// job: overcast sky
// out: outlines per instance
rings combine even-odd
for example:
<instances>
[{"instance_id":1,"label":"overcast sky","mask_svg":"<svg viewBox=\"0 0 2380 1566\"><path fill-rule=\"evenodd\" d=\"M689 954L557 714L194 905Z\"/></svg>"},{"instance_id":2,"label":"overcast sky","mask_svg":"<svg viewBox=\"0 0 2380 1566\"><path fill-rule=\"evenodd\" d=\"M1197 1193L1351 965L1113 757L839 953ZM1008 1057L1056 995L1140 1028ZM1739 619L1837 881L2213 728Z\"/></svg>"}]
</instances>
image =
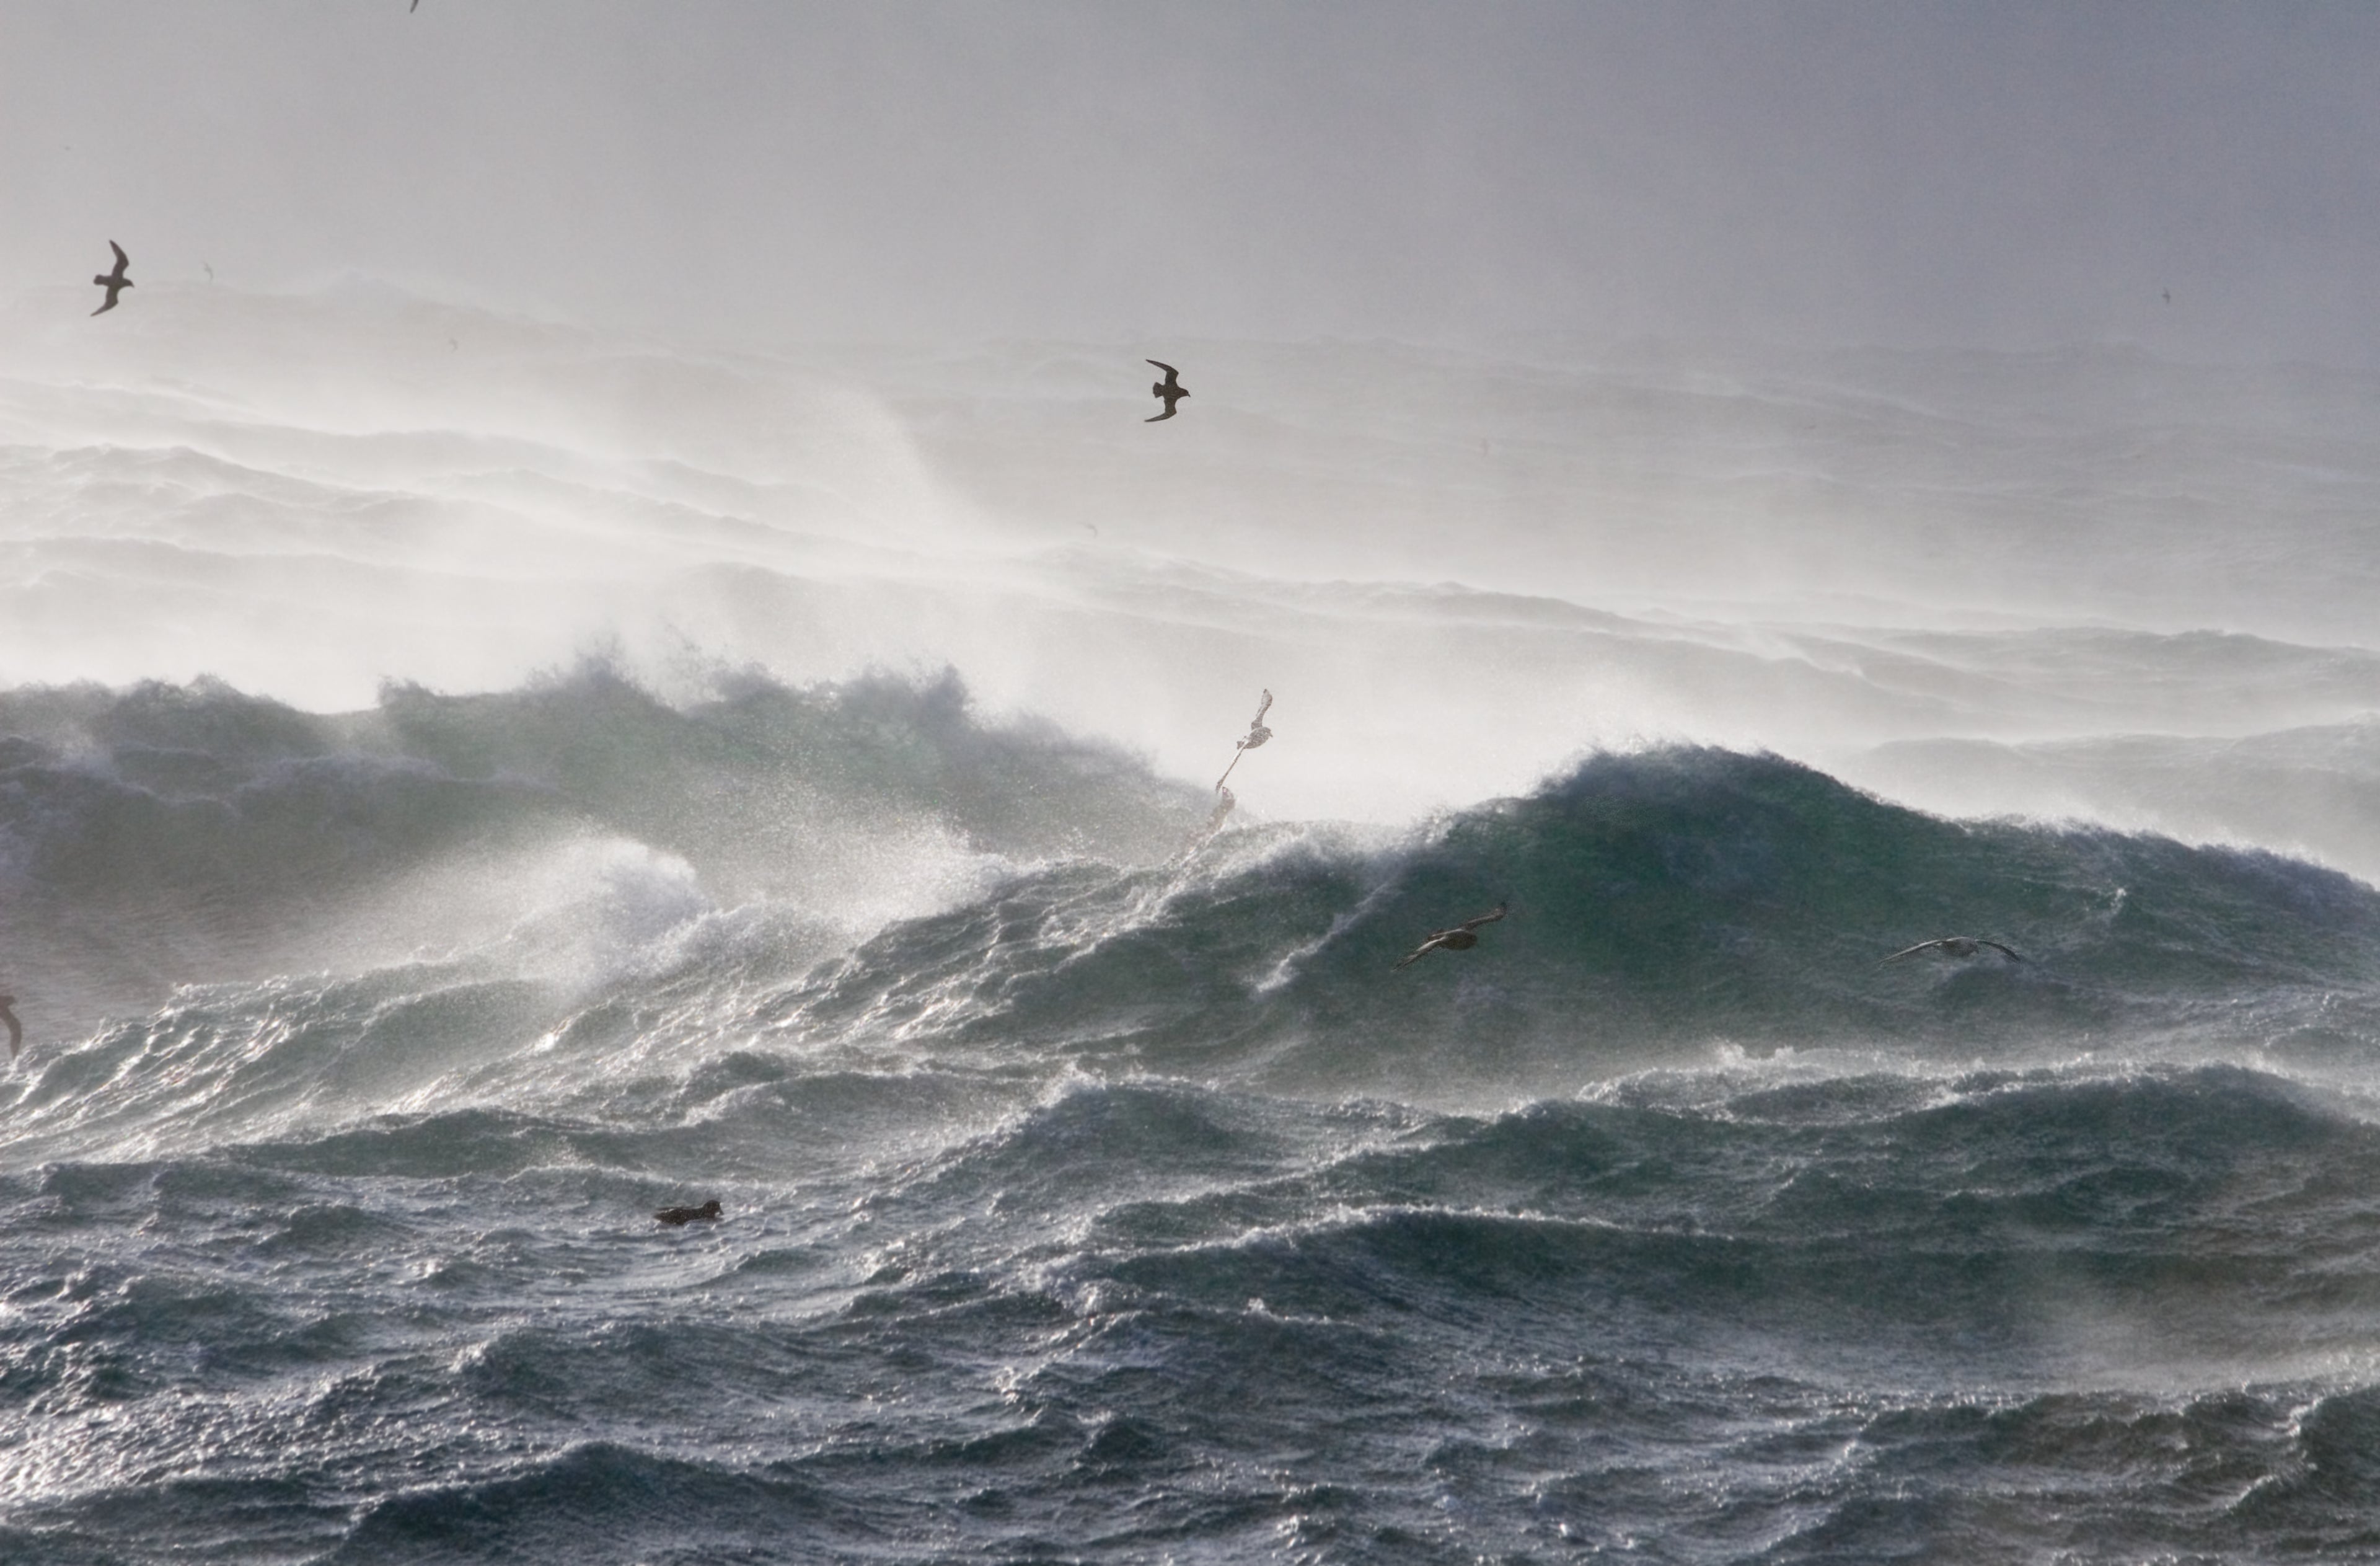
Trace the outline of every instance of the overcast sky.
<instances>
[{"instance_id":1,"label":"overcast sky","mask_svg":"<svg viewBox=\"0 0 2380 1566\"><path fill-rule=\"evenodd\" d=\"M1475 336L1531 330L1828 344L2137 342L2173 355L2380 362L2380 5L1830 4L805 4L788 0L0 0L0 286L83 283L121 239L140 278L200 277L273 289L355 273L536 314L762 344L812 338Z\"/></svg>"}]
</instances>

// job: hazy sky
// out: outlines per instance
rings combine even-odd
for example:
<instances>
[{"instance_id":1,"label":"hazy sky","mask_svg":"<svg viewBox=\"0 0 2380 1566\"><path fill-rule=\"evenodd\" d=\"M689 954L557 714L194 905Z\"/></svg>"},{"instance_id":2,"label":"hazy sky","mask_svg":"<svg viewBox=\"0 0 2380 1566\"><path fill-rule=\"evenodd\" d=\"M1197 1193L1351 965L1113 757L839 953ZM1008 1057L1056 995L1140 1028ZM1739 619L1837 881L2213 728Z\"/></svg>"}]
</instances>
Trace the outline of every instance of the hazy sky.
<instances>
[{"instance_id":1,"label":"hazy sky","mask_svg":"<svg viewBox=\"0 0 2380 1566\"><path fill-rule=\"evenodd\" d=\"M2074 3L1862 4L796 4L790 0L425 0L408 16L405 0L0 0L0 287L83 283L120 238L136 275L282 287L355 272L529 312L759 343L811 337L1455 337L1539 329L1832 344L2131 340L2171 354L2380 362L2380 6Z\"/></svg>"}]
</instances>

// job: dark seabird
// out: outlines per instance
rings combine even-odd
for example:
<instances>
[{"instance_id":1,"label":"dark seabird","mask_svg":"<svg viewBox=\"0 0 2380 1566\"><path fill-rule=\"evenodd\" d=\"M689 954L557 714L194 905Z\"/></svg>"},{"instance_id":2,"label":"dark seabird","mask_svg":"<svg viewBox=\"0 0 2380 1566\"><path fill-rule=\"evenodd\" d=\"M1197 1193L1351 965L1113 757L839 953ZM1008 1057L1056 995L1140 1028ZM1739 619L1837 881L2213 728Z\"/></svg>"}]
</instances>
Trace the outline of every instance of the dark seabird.
<instances>
[{"instance_id":1,"label":"dark seabird","mask_svg":"<svg viewBox=\"0 0 2380 1566\"><path fill-rule=\"evenodd\" d=\"M1393 965L1398 968L1410 965L1434 950L1467 950L1475 946L1480 939L1475 932L1477 927L1503 919L1507 915L1509 904L1500 902L1492 912L1471 919L1454 928L1435 931L1411 953Z\"/></svg>"},{"instance_id":2,"label":"dark seabird","mask_svg":"<svg viewBox=\"0 0 2380 1566\"><path fill-rule=\"evenodd\" d=\"M128 276L128 259L119 245L111 240L110 244L115 259L115 266L113 274L94 275L93 284L107 289L106 301L91 314L95 316L116 307L121 290L134 285Z\"/></svg>"},{"instance_id":3,"label":"dark seabird","mask_svg":"<svg viewBox=\"0 0 2380 1566\"><path fill-rule=\"evenodd\" d=\"M0 994L0 1023L5 1023L8 1033L8 1044L11 1062L16 1059L21 1045L23 1030L20 1023L13 1012L14 995Z\"/></svg>"},{"instance_id":4,"label":"dark seabird","mask_svg":"<svg viewBox=\"0 0 2380 1566\"><path fill-rule=\"evenodd\" d=\"M711 1198L699 1207L673 1207L658 1210L654 1216L663 1225L679 1226L697 1220L706 1221L718 1220L722 1215L722 1207L718 1198Z\"/></svg>"},{"instance_id":5,"label":"dark seabird","mask_svg":"<svg viewBox=\"0 0 2380 1566\"><path fill-rule=\"evenodd\" d=\"M1162 400L1166 406L1162 413L1145 420L1148 422L1159 421L1175 417L1178 401L1191 395L1180 383L1178 371L1175 367L1148 358L1148 362L1165 371L1165 381L1151 384L1152 395Z\"/></svg>"},{"instance_id":6,"label":"dark seabird","mask_svg":"<svg viewBox=\"0 0 2380 1566\"><path fill-rule=\"evenodd\" d=\"M1890 963L1923 952L1937 951L1953 958L1970 958L1979 955L1982 949L1988 948L2000 953L2011 961L2023 962L2022 955L2002 943L1984 938L1962 936L1951 936L1919 942L1882 959L1881 963Z\"/></svg>"}]
</instances>

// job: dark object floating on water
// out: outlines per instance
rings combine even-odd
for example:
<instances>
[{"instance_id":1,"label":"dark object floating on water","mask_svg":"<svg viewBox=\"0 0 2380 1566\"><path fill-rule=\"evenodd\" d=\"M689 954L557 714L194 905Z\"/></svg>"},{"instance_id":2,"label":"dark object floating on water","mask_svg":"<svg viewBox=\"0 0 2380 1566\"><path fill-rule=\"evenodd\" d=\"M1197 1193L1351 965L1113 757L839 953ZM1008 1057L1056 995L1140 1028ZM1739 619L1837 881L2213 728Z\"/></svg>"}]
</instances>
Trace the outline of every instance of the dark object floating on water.
<instances>
[{"instance_id":1,"label":"dark object floating on water","mask_svg":"<svg viewBox=\"0 0 2380 1566\"><path fill-rule=\"evenodd\" d=\"M1471 919L1456 927L1433 932L1418 948L1393 965L1398 968L1410 965L1434 950L1469 950L1478 943L1477 927L1501 920L1506 917L1510 904L1500 902L1492 912Z\"/></svg>"},{"instance_id":2,"label":"dark object floating on water","mask_svg":"<svg viewBox=\"0 0 2380 1566\"><path fill-rule=\"evenodd\" d=\"M1148 362L1166 371L1164 382L1151 384L1152 395L1161 399L1165 405L1164 412L1143 421L1153 422L1173 418L1176 412L1178 401L1191 395L1180 384L1178 370L1161 361L1148 358Z\"/></svg>"},{"instance_id":3,"label":"dark object floating on water","mask_svg":"<svg viewBox=\"0 0 2380 1566\"><path fill-rule=\"evenodd\" d=\"M110 245L115 259L114 273L94 275L93 285L105 288L107 292L105 302L91 314L103 313L116 307L120 292L134 285L128 274L128 259L120 246L111 239Z\"/></svg>"},{"instance_id":4,"label":"dark object floating on water","mask_svg":"<svg viewBox=\"0 0 2380 1566\"><path fill-rule=\"evenodd\" d=\"M1921 953L1937 950L1949 958L1970 958L1979 955L1983 948L1989 948L2001 953L2013 962L2023 962L2027 959L2002 943L1984 938L1962 936L1950 936L1920 942L1883 958L1881 963L1889 963Z\"/></svg>"},{"instance_id":5,"label":"dark object floating on water","mask_svg":"<svg viewBox=\"0 0 2380 1566\"><path fill-rule=\"evenodd\" d=\"M699 1207L674 1207L661 1209L654 1214L658 1221L665 1225L681 1226L689 1222L717 1220L722 1215L722 1207L719 1199L711 1198Z\"/></svg>"},{"instance_id":6,"label":"dark object floating on water","mask_svg":"<svg viewBox=\"0 0 2380 1566\"><path fill-rule=\"evenodd\" d=\"M14 996L0 993L0 1023L5 1023L8 1035L9 1056L12 1062L17 1058L21 1044L23 1030L20 1023L13 1012Z\"/></svg>"}]
</instances>

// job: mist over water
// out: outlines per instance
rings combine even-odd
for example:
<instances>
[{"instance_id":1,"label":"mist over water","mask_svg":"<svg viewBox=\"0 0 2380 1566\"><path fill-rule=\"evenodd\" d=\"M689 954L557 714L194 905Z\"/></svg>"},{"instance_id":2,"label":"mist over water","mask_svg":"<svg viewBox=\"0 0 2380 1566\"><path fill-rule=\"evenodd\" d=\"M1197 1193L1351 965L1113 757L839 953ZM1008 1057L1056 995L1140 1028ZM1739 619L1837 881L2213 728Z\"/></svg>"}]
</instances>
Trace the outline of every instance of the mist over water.
<instances>
[{"instance_id":1,"label":"mist over water","mask_svg":"<svg viewBox=\"0 0 2380 1566\"><path fill-rule=\"evenodd\" d=\"M1688 1560L1858 1558L1908 1535L2022 1554L2292 1536L2351 1556L2362 1495L2323 1432L2362 1417L2376 1269L2356 1235L2380 1008L2379 681L2358 530L2380 473L2370 386L2353 374L2172 365L2131 351L1786 353L1547 340L1459 351L1330 342L1170 344L1195 395L1174 426L1138 424L1133 345L1018 342L729 354L347 285L295 295L163 286L95 346L37 289L7 306L0 395L2 936L32 1042L6 1084L8 1540L27 1559L247 1559L669 1558L676 1546L770 1559L1298 1549L1366 1560L1597 1547ZM1211 839L1212 786L1261 686L1279 698ZM1477 949L1391 967L1423 933L1503 902ZM1973 931L2024 959L1877 961L1915 940ZM717 1232L644 1236L645 1208L718 1195ZM1661 1499L1693 1471L1718 1509Z\"/></svg>"},{"instance_id":2,"label":"mist over water","mask_svg":"<svg viewBox=\"0 0 2380 1566\"><path fill-rule=\"evenodd\" d=\"M630 6L495 12L427 0L417 13L133 12L139 42L99 51L79 12L28 4L0 21L0 182L36 227L150 212L117 311L6 237L0 293L0 977L28 1031L0 1086L0 1559L40 1562L934 1560L2362 1560L2379 1548L2380 1260L2369 1199L2380 1154L2380 389L2363 327L2322 324L2370 239L2334 145L2360 145L2368 29L2163 13L2171 40L2086 13L1503 7L1129 18L1107 8L735 9L737 38ZM136 154L115 123L54 135L42 105L75 84L169 148L207 146L182 77L219 90L221 157ZM1148 358L1178 364L1191 398L1152 427ZM711 1197L722 1220L663 1228L652 1212ZM1468 950L1415 947L1500 906Z\"/></svg>"}]
</instances>

